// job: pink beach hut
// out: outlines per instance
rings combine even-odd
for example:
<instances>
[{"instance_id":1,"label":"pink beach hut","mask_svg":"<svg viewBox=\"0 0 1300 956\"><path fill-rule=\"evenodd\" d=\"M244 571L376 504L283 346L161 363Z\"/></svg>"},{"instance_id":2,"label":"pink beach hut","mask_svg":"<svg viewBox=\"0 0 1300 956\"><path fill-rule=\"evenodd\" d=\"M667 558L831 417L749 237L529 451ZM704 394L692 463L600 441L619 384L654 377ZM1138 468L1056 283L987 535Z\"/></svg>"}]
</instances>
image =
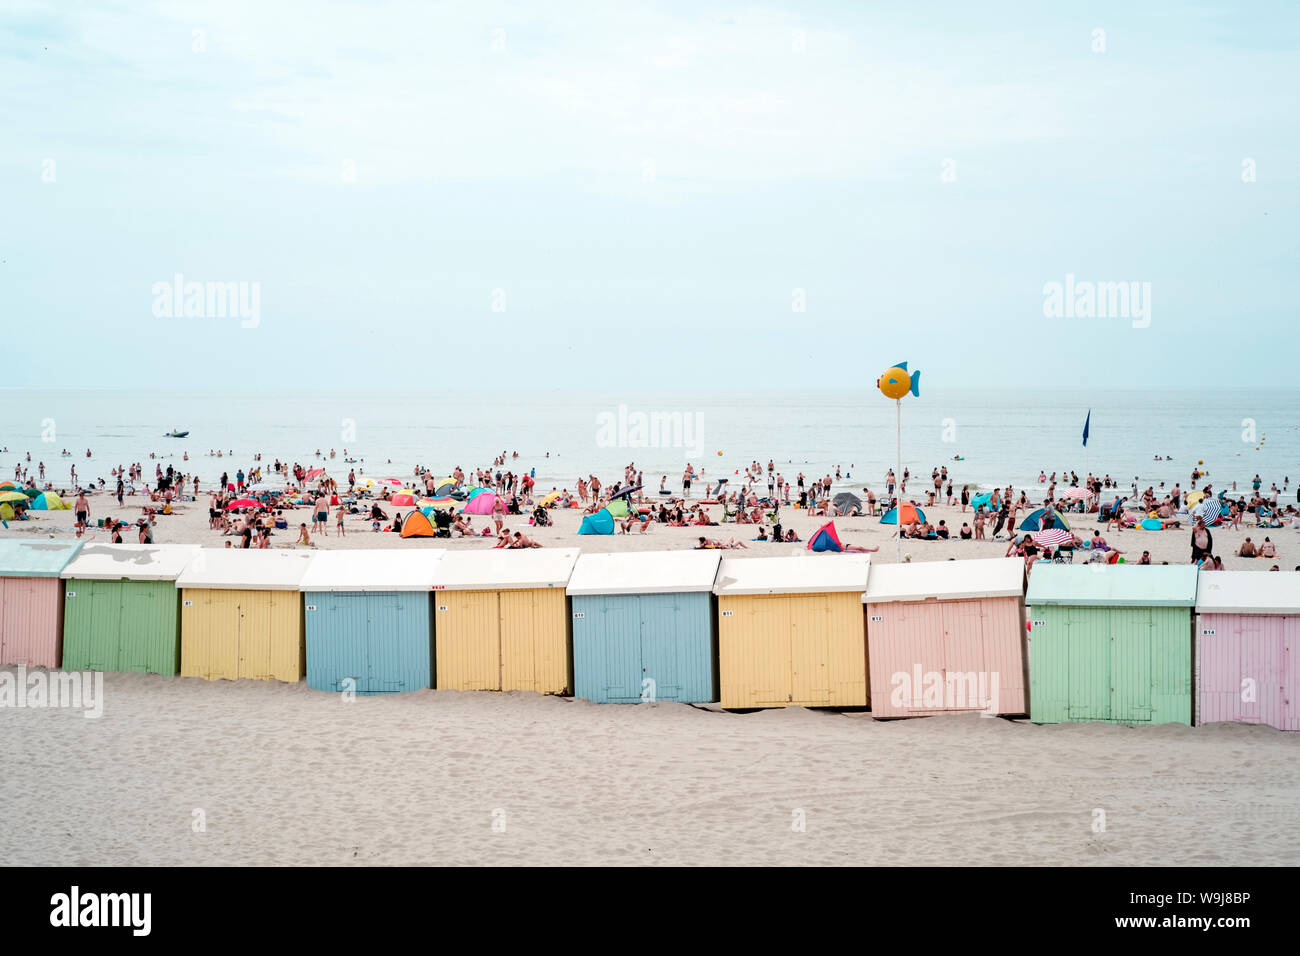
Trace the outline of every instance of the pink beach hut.
<instances>
[{"instance_id":1,"label":"pink beach hut","mask_svg":"<svg viewBox=\"0 0 1300 956\"><path fill-rule=\"evenodd\" d=\"M1028 714L1024 602L1025 566L1020 557L899 564L872 564L863 601L865 607L872 717L893 718L979 711L1011 715Z\"/></svg>"},{"instance_id":2,"label":"pink beach hut","mask_svg":"<svg viewBox=\"0 0 1300 956\"><path fill-rule=\"evenodd\" d=\"M62 624L64 603L60 574L80 549L83 542L74 540L24 540L0 539L0 665L23 665L56 669L61 661Z\"/></svg>"},{"instance_id":3,"label":"pink beach hut","mask_svg":"<svg viewBox=\"0 0 1300 956\"><path fill-rule=\"evenodd\" d=\"M1215 571L1198 574L1195 669L1195 723L1228 722L1261 723L1283 730L1300 731L1300 580L1300 572Z\"/></svg>"}]
</instances>

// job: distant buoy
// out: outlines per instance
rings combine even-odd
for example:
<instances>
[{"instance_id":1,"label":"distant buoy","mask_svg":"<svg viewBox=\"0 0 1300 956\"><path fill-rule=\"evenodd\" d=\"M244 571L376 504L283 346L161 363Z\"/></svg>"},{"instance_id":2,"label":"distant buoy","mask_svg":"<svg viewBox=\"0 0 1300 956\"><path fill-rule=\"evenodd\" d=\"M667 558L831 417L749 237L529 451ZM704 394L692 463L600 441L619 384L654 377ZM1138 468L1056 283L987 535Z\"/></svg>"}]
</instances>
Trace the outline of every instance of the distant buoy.
<instances>
[{"instance_id":1,"label":"distant buoy","mask_svg":"<svg viewBox=\"0 0 1300 956\"><path fill-rule=\"evenodd\" d=\"M717 450L717 454L720 458L723 454L723 453L720 449L718 452Z\"/></svg>"},{"instance_id":2,"label":"distant buoy","mask_svg":"<svg viewBox=\"0 0 1300 956\"><path fill-rule=\"evenodd\" d=\"M1199 465L1203 465L1204 464L1203 460L1198 460L1197 464Z\"/></svg>"}]
</instances>

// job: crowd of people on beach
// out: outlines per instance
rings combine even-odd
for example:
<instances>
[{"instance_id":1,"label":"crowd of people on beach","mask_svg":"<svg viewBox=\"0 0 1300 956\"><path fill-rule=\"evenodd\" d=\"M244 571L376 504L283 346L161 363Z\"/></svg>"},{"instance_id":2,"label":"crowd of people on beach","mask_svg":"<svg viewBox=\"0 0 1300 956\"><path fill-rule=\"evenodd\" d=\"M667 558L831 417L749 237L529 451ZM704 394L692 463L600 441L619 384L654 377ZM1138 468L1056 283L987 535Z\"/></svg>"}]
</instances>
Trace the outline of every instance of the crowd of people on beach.
<instances>
[{"instance_id":1,"label":"crowd of people on beach","mask_svg":"<svg viewBox=\"0 0 1300 956\"><path fill-rule=\"evenodd\" d=\"M315 536L346 536L350 523L399 534L416 507L426 515L439 537L491 537L500 548L540 548L535 538L505 525L516 520L544 528L556 509L574 509L585 516L622 502L615 524L620 534L649 533L653 526L706 528L728 523L755 526L755 541L800 542L794 529L781 527L782 507L820 518L878 516L897 508L897 535L910 540L1007 540L1007 554L1025 557L1028 568L1041 559L1072 561L1082 551L1090 561L1119 562L1126 553L1105 537L1131 530L1191 529L1191 561L1209 571L1223 566L1213 547L1212 527L1271 530L1298 526L1297 506L1280 500L1291 486L1289 476L1265 489L1259 474L1239 493L1236 481L1217 493L1206 471L1193 467L1185 491L1179 482L1141 487L1137 476L1126 490L1112 476L1040 470L1037 490L1006 486L984 491L957 482L946 465L934 466L919 493L910 469L884 471L881 491L852 481L855 464L812 478L788 461L788 469L755 459L729 476L711 477L687 463L676 488L661 474L656 493L646 491L644 471L630 461L617 479L606 481L593 472L576 477L573 486L538 490L535 468L520 468L518 451L496 455L489 466L440 472L418 465L407 479L365 479L362 462L343 451L347 479L327 475L325 464L339 453L317 451L315 465L276 459L264 469L262 454L253 455L248 466L224 471L208 491L209 529L228 539L227 547L267 548L276 532L296 534L295 544L313 545ZM118 518L99 519L113 542L133 533L143 543L152 542L156 522L201 497L199 476L156 459L150 480L143 461L111 468L108 478L80 483L73 463L69 468L78 536L90 529L92 499L107 493L123 508L127 496L145 499L133 526ZM14 483L28 493L55 489L45 462L28 455L15 466ZM496 497L482 527L460 507L465 491L487 489ZM1281 557L1277 542L1268 534L1258 543L1248 536L1233 556L1274 560ZM933 523L923 512L939 503L971 515L955 530L943 518ZM1104 527L1082 536L1069 528L1066 516L1094 516ZM744 541L704 536L698 547L745 548ZM402 491L411 495L406 512L391 502ZM292 522L292 512L307 508L310 521ZM208 450L211 458L233 457L233 451ZM26 517L21 501L11 509L18 521ZM1212 514L1195 505L1215 501ZM1149 548L1134 563L1150 563ZM1033 514L1033 526L1016 525Z\"/></svg>"}]
</instances>

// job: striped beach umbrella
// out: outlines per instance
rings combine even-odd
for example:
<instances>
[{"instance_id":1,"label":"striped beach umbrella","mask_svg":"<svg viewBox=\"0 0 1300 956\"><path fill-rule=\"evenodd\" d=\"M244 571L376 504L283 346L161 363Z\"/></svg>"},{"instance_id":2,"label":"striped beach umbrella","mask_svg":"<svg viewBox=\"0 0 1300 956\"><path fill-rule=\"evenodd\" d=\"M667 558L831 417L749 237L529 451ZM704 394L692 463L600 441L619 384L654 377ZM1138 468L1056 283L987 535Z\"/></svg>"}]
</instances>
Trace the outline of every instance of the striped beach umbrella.
<instances>
[{"instance_id":1,"label":"striped beach umbrella","mask_svg":"<svg viewBox=\"0 0 1300 956\"><path fill-rule=\"evenodd\" d=\"M1069 530L1060 528L1051 528L1043 530L1028 532L1037 544L1046 547L1058 547L1073 540L1073 534Z\"/></svg>"},{"instance_id":2,"label":"striped beach umbrella","mask_svg":"<svg viewBox=\"0 0 1300 956\"><path fill-rule=\"evenodd\" d=\"M1207 525L1211 524L1219 518L1222 512L1222 504L1216 497L1210 497L1205 499L1192 510L1193 517L1201 517Z\"/></svg>"}]
</instances>

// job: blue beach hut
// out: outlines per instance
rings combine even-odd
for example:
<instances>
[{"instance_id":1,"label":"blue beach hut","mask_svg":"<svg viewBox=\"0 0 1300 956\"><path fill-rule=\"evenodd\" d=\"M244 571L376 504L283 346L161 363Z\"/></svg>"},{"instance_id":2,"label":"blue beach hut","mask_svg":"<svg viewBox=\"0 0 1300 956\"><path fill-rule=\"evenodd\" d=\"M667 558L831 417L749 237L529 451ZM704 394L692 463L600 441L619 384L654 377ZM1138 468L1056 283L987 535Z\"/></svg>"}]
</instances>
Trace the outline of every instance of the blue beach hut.
<instances>
[{"instance_id":1,"label":"blue beach hut","mask_svg":"<svg viewBox=\"0 0 1300 956\"><path fill-rule=\"evenodd\" d=\"M392 550L318 551L299 587L304 593L304 607L307 683L315 689L335 692L351 690L364 696L433 687L433 652L432 589L444 550Z\"/></svg>"},{"instance_id":2,"label":"blue beach hut","mask_svg":"<svg viewBox=\"0 0 1300 956\"><path fill-rule=\"evenodd\" d=\"M716 617L711 593L722 556L718 550L584 554L577 561L566 589L572 604L575 696L602 703L630 703L665 700L694 703L718 700Z\"/></svg>"}]
</instances>

